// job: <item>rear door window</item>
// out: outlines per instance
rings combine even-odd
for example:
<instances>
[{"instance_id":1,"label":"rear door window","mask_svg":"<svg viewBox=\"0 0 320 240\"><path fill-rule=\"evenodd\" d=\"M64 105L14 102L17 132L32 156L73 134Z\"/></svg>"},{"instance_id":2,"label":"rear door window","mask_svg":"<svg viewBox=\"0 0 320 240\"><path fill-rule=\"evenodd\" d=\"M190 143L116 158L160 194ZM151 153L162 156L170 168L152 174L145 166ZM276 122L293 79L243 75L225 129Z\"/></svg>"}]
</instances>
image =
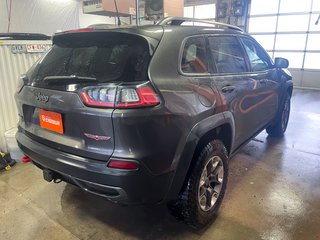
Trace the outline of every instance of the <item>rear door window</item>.
<instances>
[{"instance_id":1,"label":"rear door window","mask_svg":"<svg viewBox=\"0 0 320 240\"><path fill-rule=\"evenodd\" d=\"M63 79L63 77L75 76L78 80L82 79L86 80L90 79L99 82L124 81L142 81L147 80L147 72L150 56L148 41L141 37L129 34L103 33L86 33L77 37L71 36L66 36L56 42L52 48L41 61L28 72L29 81L38 83L45 82L49 78Z\"/></svg>"},{"instance_id":2,"label":"rear door window","mask_svg":"<svg viewBox=\"0 0 320 240\"><path fill-rule=\"evenodd\" d=\"M248 71L245 59L245 54L241 45L237 38L233 36L209 36L209 43L212 56L216 69L216 73L242 73Z\"/></svg>"},{"instance_id":3,"label":"rear door window","mask_svg":"<svg viewBox=\"0 0 320 240\"><path fill-rule=\"evenodd\" d=\"M206 50L205 38L203 37L191 37L186 40L183 49L182 53L181 66L181 70L183 73L192 74L201 74L208 73L208 63L207 59Z\"/></svg>"}]
</instances>

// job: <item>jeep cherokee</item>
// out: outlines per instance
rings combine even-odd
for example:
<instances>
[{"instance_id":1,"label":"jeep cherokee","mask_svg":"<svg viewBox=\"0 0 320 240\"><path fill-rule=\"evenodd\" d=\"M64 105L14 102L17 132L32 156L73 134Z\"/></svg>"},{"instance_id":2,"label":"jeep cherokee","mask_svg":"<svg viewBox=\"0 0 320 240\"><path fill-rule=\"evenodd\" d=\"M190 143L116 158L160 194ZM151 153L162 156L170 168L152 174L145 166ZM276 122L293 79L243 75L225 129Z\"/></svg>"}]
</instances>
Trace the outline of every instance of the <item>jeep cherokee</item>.
<instances>
[{"instance_id":1,"label":"jeep cherokee","mask_svg":"<svg viewBox=\"0 0 320 240\"><path fill-rule=\"evenodd\" d=\"M263 48L251 37L235 26L214 22L209 22L193 19L171 17L151 26L130 26L111 28L95 27L59 33L53 37L53 47L21 79L21 83L15 96L20 116L19 129L16 138L20 147L36 166L42 169L45 180L57 182L62 180L75 185L87 191L104 197L114 202L126 204L146 204L167 202L170 210L178 218L193 226L202 226L210 221L219 208L226 189L228 174L228 160L245 144L264 129L272 136L282 136L286 129L289 117L292 88L292 78L287 70L288 60L281 58L271 59Z\"/></svg>"}]
</instances>

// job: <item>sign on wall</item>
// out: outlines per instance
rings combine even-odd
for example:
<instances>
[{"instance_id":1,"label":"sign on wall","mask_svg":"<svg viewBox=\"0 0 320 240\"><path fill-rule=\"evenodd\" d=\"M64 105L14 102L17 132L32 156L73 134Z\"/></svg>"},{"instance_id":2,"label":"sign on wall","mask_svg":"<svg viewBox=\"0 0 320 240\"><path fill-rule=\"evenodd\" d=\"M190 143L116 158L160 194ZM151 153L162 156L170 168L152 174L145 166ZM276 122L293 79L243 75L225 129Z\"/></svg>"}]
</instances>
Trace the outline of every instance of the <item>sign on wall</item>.
<instances>
[{"instance_id":1,"label":"sign on wall","mask_svg":"<svg viewBox=\"0 0 320 240\"><path fill-rule=\"evenodd\" d=\"M46 52L50 49L51 45L49 44L16 44L11 46L11 51L13 54L30 53L41 53Z\"/></svg>"}]
</instances>

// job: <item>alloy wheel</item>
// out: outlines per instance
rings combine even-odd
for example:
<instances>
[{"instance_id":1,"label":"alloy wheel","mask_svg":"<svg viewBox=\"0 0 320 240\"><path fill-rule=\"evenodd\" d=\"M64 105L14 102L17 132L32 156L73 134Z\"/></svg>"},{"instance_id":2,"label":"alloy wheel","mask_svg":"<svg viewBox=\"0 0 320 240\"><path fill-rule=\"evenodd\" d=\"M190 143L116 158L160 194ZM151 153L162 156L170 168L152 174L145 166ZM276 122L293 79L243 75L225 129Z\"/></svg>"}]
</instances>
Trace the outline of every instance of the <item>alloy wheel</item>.
<instances>
[{"instance_id":1,"label":"alloy wheel","mask_svg":"<svg viewBox=\"0 0 320 240\"><path fill-rule=\"evenodd\" d=\"M200 208L204 211L208 211L212 209L217 201L220 194L223 182L224 176L224 169L222 159L218 156L212 156L209 160L203 169L200 179L198 193L198 201Z\"/></svg>"}]
</instances>

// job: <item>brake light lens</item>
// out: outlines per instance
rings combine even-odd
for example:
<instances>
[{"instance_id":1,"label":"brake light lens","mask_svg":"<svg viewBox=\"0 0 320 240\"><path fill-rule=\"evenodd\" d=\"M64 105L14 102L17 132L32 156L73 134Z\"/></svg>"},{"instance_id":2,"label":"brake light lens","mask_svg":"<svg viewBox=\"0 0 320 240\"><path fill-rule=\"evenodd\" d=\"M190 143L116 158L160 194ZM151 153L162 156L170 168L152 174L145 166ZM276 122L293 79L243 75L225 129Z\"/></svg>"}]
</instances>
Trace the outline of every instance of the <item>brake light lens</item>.
<instances>
[{"instance_id":1,"label":"brake light lens","mask_svg":"<svg viewBox=\"0 0 320 240\"><path fill-rule=\"evenodd\" d=\"M158 105L160 102L158 94L154 91L152 87L147 84L144 85L131 87L133 86L106 87L90 87L86 88L81 91L80 95L84 103L88 106L96 107L117 108L129 108L150 107Z\"/></svg>"},{"instance_id":2,"label":"brake light lens","mask_svg":"<svg viewBox=\"0 0 320 240\"><path fill-rule=\"evenodd\" d=\"M16 89L16 93L20 93L25 84L27 80L27 77L24 75L22 75L19 80L18 85Z\"/></svg>"},{"instance_id":3,"label":"brake light lens","mask_svg":"<svg viewBox=\"0 0 320 240\"><path fill-rule=\"evenodd\" d=\"M120 169L127 170L135 170L139 169L139 164L137 162L129 161L117 160L111 159L108 164L107 166L110 168Z\"/></svg>"},{"instance_id":4,"label":"brake light lens","mask_svg":"<svg viewBox=\"0 0 320 240\"><path fill-rule=\"evenodd\" d=\"M118 99L116 106L118 108L127 108L144 107L148 107L155 106L159 104L159 97L151 87L143 87L139 88L123 88L119 91L119 95Z\"/></svg>"},{"instance_id":5,"label":"brake light lens","mask_svg":"<svg viewBox=\"0 0 320 240\"><path fill-rule=\"evenodd\" d=\"M92 32L95 30L92 28L78 28L80 29L75 29L67 31L62 32L64 33L72 33L87 32Z\"/></svg>"},{"instance_id":6,"label":"brake light lens","mask_svg":"<svg viewBox=\"0 0 320 240\"><path fill-rule=\"evenodd\" d=\"M80 94L81 97L84 103L89 106L104 107L114 107L116 88L114 87L94 87L90 88L85 88Z\"/></svg>"}]
</instances>

